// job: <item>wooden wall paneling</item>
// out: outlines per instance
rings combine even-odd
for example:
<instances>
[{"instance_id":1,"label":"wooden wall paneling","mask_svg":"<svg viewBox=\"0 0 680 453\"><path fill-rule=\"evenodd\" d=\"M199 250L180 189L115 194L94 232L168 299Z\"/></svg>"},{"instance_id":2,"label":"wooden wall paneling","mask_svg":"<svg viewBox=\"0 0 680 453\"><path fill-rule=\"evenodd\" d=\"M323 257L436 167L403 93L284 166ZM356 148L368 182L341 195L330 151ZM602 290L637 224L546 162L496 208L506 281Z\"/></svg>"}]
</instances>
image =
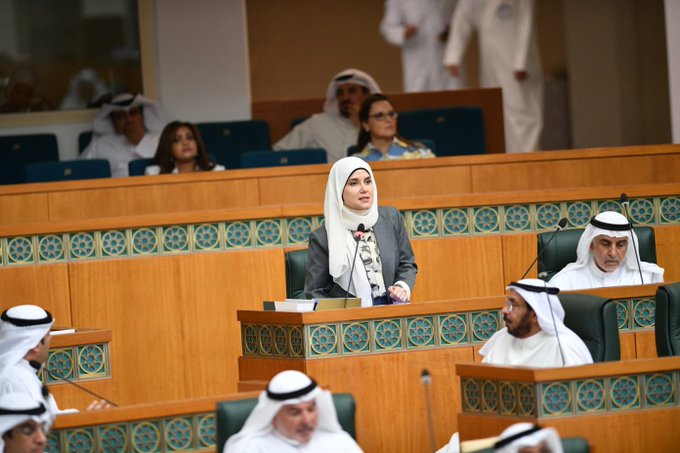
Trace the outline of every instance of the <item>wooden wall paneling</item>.
<instances>
[{"instance_id":1,"label":"wooden wall paneling","mask_svg":"<svg viewBox=\"0 0 680 453\"><path fill-rule=\"evenodd\" d=\"M260 198L258 201L260 205L268 205L298 203L318 203L322 206L323 204L328 172L326 171L320 174L306 174L264 178L259 179Z\"/></svg>"},{"instance_id":2,"label":"wooden wall paneling","mask_svg":"<svg viewBox=\"0 0 680 453\"><path fill-rule=\"evenodd\" d=\"M236 318L237 310L261 310L263 300L283 300L285 296L285 269L282 248L250 251L198 254L181 257L178 261L179 291L177 295L180 303L176 308L180 314L182 333L182 361L186 387L183 398L197 397L237 391L238 376L238 359L242 352L240 330L240 325Z\"/></svg>"},{"instance_id":3,"label":"wooden wall paneling","mask_svg":"<svg viewBox=\"0 0 680 453\"><path fill-rule=\"evenodd\" d=\"M69 384L62 383L60 384L52 384L48 385L49 390L53 395L60 409L63 410L73 408L84 411L91 402L97 398L74 386ZM120 405L119 379L104 379L102 380L96 380L85 382L78 382L78 384L116 404Z\"/></svg>"},{"instance_id":4,"label":"wooden wall paneling","mask_svg":"<svg viewBox=\"0 0 680 453\"><path fill-rule=\"evenodd\" d=\"M68 269L66 264L50 264L48 265L38 265L0 268L0 312L15 305L29 304L38 305L51 312L55 321L55 326L62 327L73 327L69 294Z\"/></svg>"},{"instance_id":5,"label":"wooden wall paneling","mask_svg":"<svg viewBox=\"0 0 680 453\"><path fill-rule=\"evenodd\" d=\"M620 360L631 360L636 358L636 344L635 333L619 333L620 349Z\"/></svg>"},{"instance_id":6,"label":"wooden wall paneling","mask_svg":"<svg viewBox=\"0 0 680 453\"><path fill-rule=\"evenodd\" d=\"M463 237L440 239L417 239L411 241L414 251L418 268L415 288L412 296L413 302L488 296L503 294L505 285L503 273L502 238L498 236Z\"/></svg>"},{"instance_id":7,"label":"wooden wall paneling","mask_svg":"<svg viewBox=\"0 0 680 453\"><path fill-rule=\"evenodd\" d=\"M653 358L657 357L655 334L654 330L649 330L651 331L637 332L635 334L635 348L636 354L635 358Z\"/></svg>"},{"instance_id":8,"label":"wooden wall paneling","mask_svg":"<svg viewBox=\"0 0 680 453\"><path fill-rule=\"evenodd\" d=\"M537 256L537 241L536 234L532 233L528 234L505 234L502 236L503 256L503 274L506 285L513 281L521 279L523 275ZM538 270L538 263L534 263L526 278L537 278Z\"/></svg>"},{"instance_id":9,"label":"wooden wall paneling","mask_svg":"<svg viewBox=\"0 0 680 453\"><path fill-rule=\"evenodd\" d=\"M113 338L111 348L113 376L120 381L120 400L126 404L186 398L236 391L238 379L237 359L241 353L239 324L236 320L236 309L259 309L263 300L285 297L283 252L280 248L242 252L210 253L148 259L135 259L72 264L71 275L75 325L112 329ZM140 386L140 381L154 384Z\"/></svg>"},{"instance_id":10,"label":"wooden wall paneling","mask_svg":"<svg viewBox=\"0 0 680 453\"><path fill-rule=\"evenodd\" d=\"M378 166L378 171L374 173L378 188L379 200L407 198L418 196L431 196L452 193L462 194L471 192L470 166L464 165L452 165L444 167L431 167L396 169L382 169Z\"/></svg>"},{"instance_id":11,"label":"wooden wall paneling","mask_svg":"<svg viewBox=\"0 0 680 453\"><path fill-rule=\"evenodd\" d=\"M181 305L188 302L182 299L178 261L180 257L159 257L152 259L131 259L74 263L69 265L74 325L109 329L112 333L112 342L110 346L112 375L120 384L119 404L130 404L186 398L185 367L190 365L189 357L185 356L182 345L185 340Z\"/></svg>"},{"instance_id":12,"label":"wooden wall paneling","mask_svg":"<svg viewBox=\"0 0 680 453\"><path fill-rule=\"evenodd\" d=\"M429 436L424 388L420 377L423 369L428 369L432 377L432 395L436 442L438 446L444 445L457 429L456 415L461 409L459 380L455 375L454 363L472 362L472 348L456 348L349 358L307 360L307 372L320 382L328 382L334 392L351 392L357 401L357 438L365 452L399 451L418 452L429 452ZM404 428L410 434L406 444L400 442L404 439Z\"/></svg>"},{"instance_id":13,"label":"wooden wall paneling","mask_svg":"<svg viewBox=\"0 0 680 453\"><path fill-rule=\"evenodd\" d=\"M45 222L49 221L48 198L46 193L29 193L27 194L7 194L0 196L0 225L7 225L25 223L30 223Z\"/></svg>"},{"instance_id":14,"label":"wooden wall paneling","mask_svg":"<svg viewBox=\"0 0 680 453\"><path fill-rule=\"evenodd\" d=\"M166 184L161 183L154 185L113 187L84 190L54 192L50 194L50 217L52 221L120 216L143 215L172 212L194 211L231 208L248 208L259 204L257 179L228 180Z\"/></svg>"},{"instance_id":15,"label":"wooden wall paneling","mask_svg":"<svg viewBox=\"0 0 680 453\"><path fill-rule=\"evenodd\" d=\"M499 162L472 166L472 191L504 191L533 190L546 188L546 181L551 189L574 187L612 186L642 182L657 183L677 183L680 170L680 159L673 155L637 156L630 155L625 157L604 156L579 159L564 159L569 155L555 152L554 159L545 161Z\"/></svg>"},{"instance_id":16,"label":"wooden wall paneling","mask_svg":"<svg viewBox=\"0 0 680 453\"><path fill-rule=\"evenodd\" d=\"M677 252L680 250L680 229L676 226L657 226L655 229L655 235L658 265L664 268L664 281L669 282L680 281L680 253Z\"/></svg>"}]
</instances>

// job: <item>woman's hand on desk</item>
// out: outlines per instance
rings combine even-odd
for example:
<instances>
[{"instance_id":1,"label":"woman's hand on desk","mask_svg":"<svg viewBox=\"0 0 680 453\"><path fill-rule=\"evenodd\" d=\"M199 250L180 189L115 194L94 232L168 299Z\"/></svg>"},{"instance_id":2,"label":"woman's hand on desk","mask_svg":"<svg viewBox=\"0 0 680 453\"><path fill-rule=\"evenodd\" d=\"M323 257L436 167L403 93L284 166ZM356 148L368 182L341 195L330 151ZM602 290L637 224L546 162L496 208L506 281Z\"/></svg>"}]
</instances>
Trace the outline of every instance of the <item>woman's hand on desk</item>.
<instances>
[{"instance_id":1,"label":"woman's hand on desk","mask_svg":"<svg viewBox=\"0 0 680 453\"><path fill-rule=\"evenodd\" d=\"M395 303L404 303L408 302L407 298L407 294L405 289L399 286L390 286L387 290L390 297Z\"/></svg>"}]
</instances>

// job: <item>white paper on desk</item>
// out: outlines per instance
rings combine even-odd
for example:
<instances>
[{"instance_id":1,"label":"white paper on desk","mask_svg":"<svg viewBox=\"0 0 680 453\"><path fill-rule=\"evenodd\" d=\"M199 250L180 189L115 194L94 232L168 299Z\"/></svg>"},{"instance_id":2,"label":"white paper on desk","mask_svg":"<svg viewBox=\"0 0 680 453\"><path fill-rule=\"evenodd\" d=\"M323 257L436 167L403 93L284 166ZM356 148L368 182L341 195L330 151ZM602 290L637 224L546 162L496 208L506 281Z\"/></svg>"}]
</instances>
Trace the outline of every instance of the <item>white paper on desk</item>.
<instances>
[{"instance_id":1,"label":"white paper on desk","mask_svg":"<svg viewBox=\"0 0 680 453\"><path fill-rule=\"evenodd\" d=\"M313 299L287 299L282 302L276 302L274 303L276 311L285 312L313 312L317 302Z\"/></svg>"},{"instance_id":2,"label":"white paper on desk","mask_svg":"<svg viewBox=\"0 0 680 453\"><path fill-rule=\"evenodd\" d=\"M54 336L55 335L61 335L72 334L76 332L76 329L74 328L68 328L66 329L59 329L50 331L50 334Z\"/></svg>"}]
</instances>

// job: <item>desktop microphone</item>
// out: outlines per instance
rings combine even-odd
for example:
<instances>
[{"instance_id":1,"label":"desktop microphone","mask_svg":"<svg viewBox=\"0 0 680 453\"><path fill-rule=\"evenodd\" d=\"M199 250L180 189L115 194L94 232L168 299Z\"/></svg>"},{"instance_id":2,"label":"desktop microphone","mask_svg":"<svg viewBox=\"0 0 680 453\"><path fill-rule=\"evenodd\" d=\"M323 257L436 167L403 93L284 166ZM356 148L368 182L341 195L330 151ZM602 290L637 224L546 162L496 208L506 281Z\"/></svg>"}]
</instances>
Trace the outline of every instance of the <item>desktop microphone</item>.
<instances>
[{"instance_id":1,"label":"desktop microphone","mask_svg":"<svg viewBox=\"0 0 680 453\"><path fill-rule=\"evenodd\" d=\"M520 280L524 279L526 276L542 255L554 238L557 232L562 230L567 224L567 218L561 218L558 222L556 228L553 232L545 246L537 255L535 259L528 268L523 275ZM539 272L538 276L541 277L547 275L547 272Z\"/></svg>"},{"instance_id":2,"label":"desktop microphone","mask_svg":"<svg viewBox=\"0 0 680 453\"><path fill-rule=\"evenodd\" d=\"M46 371L52 379L58 379L70 384L100 400L102 400L115 407L119 407L117 404L78 384L68 379L68 378L56 375L51 372L48 367L44 367ZM42 366L39 361L29 361L30 365L38 371ZM43 385L43 394L46 398L46 393L48 393L47 387Z\"/></svg>"},{"instance_id":3,"label":"desktop microphone","mask_svg":"<svg viewBox=\"0 0 680 453\"><path fill-rule=\"evenodd\" d=\"M428 426L430 442L431 451L434 452L437 450L436 445L433 416L432 398L430 386L432 381L431 375L427 369L423 369L421 373L421 381L423 385L424 389L425 396L428 421Z\"/></svg>"},{"instance_id":4,"label":"desktop microphone","mask_svg":"<svg viewBox=\"0 0 680 453\"><path fill-rule=\"evenodd\" d=\"M357 254L358 254L358 249L360 242L363 238L366 232L364 224L360 223L357 228L353 235L354 240L355 238L356 244L350 274L350 276L343 305L346 307L349 294L352 283L353 271L355 266Z\"/></svg>"},{"instance_id":5,"label":"desktop microphone","mask_svg":"<svg viewBox=\"0 0 680 453\"><path fill-rule=\"evenodd\" d=\"M638 248L635 242L635 237L633 233L633 224L630 218L629 213L629 200L627 194L622 193L620 199L620 203L622 206L623 213L629 223L630 229L629 229L631 241L632 243L638 269L641 280L641 284L645 284L641 270L641 266L640 261L638 254Z\"/></svg>"}]
</instances>

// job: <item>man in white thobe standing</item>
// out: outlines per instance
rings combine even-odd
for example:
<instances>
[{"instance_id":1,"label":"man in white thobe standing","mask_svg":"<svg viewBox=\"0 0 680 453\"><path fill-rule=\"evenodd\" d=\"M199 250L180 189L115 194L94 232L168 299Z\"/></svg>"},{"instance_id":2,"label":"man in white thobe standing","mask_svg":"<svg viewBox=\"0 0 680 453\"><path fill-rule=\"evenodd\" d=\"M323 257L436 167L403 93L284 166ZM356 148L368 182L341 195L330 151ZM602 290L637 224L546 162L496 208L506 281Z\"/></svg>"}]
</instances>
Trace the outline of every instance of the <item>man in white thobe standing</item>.
<instances>
[{"instance_id":1,"label":"man in white thobe standing","mask_svg":"<svg viewBox=\"0 0 680 453\"><path fill-rule=\"evenodd\" d=\"M421 92L459 89L464 87L465 81L462 74L456 77L450 75L443 63L444 51L449 33L449 23L458 0L385 0L384 13L380 26L380 30L387 43L401 47L404 92Z\"/></svg>"},{"instance_id":2,"label":"man in white thobe standing","mask_svg":"<svg viewBox=\"0 0 680 453\"><path fill-rule=\"evenodd\" d=\"M535 27L535 0L460 0L451 20L449 39L445 53L444 62L453 76L457 75L465 51L473 31L478 31L480 55L480 81L482 87L502 87L503 97L506 153L527 152L537 150L543 123L543 78Z\"/></svg>"}]
</instances>

